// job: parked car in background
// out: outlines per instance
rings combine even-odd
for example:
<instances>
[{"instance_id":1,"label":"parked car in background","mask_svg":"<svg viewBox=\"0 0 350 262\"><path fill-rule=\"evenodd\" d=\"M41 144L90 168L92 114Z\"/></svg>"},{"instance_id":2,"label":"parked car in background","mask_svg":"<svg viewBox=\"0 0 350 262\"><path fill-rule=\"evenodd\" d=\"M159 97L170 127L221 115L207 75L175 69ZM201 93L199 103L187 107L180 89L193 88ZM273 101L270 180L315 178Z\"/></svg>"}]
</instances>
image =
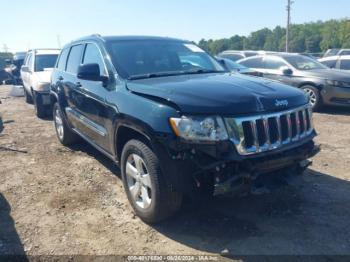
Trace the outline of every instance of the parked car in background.
<instances>
[{"instance_id":1,"label":"parked car in background","mask_svg":"<svg viewBox=\"0 0 350 262\"><path fill-rule=\"evenodd\" d=\"M218 54L217 56L220 57L229 59L235 62L236 61L245 58L257 55L259 54L259 51L245 50L245 51L227 50Z\"/></svg>"},{"instance_id":2,"label":"parked car in background","mask_svg":"<svg viewBox=\"0 0 350 262\"><path fill-rule=\"evenodd\" d=\"M350 55L346 55L342 56L331 56L319 59L318 61L325 65L326 66L332 69L346 70L350 71Z\"/></svg>"},{"instance_id":3,"label":"parked car in background","mask_svg":"<svg viewBox=\"0 0 350 262\"><path fill-rule=\"evenodd\" d=\"M23 84L20 73L21 67L23 65L26 54L26 52L16 52L14 55L12 60L8 60L6 61L7 65L6 72L8 72L9 76L9 79L7 80L7 84L21 85Z\"/></svg>"},{"instance_id":4,"label":"parked car in background","mask_svg":"<svg viewBox=\"0 0 350 262\"><path fill-rule=\"evenodd\" d=\"M29 50L25 58L24 64L21 68L21 75L23 83L26 101L26 102L30 103L34 102L35 112L38 117L42 117L46 116L50 108L50 98L49 94L50 90L50 82L52 70L56 63L60 50L56 49L32 49L34 50Z\"/></svg>"},{"instance_id":5,"label":"parked car in background","mask_svg":"<svg viewBox=\"0 0 350 262\"><path fill-rule=\"evenodd\" d=\"M216 59L227 71L240 73L242 74L261 77L262 75L262 73L251 69L225 58L223 58L216 56Z\"/></svg>"},{"instance_id":6,"label":"parked car in background","mask_svg":"<svg viewBox=\"0 0 350 262\"><path fill-rule=\"evenodd\" d=\"M274 79L289 85L303 89L310 97L310 102L315 110L319 109L322 105L350 106L350 74L337 70L332 70L315 60L303 55L295 54L282 53L278 54L252 57L244 59L238 61L238 63L263 73L264 78Z\"/></svg>"},{"instance_id":7,"label":"parked car in background","mask_svg":"<svg viewBox=\"0 0 350 262\"><path fill-rule=\"evenodd\" d=\"M11 76L7 71L6 69L0 69L0 85L5 84L10 84L12 83Z\"/></svg>"},{"instance_id":8,"label":"parked car in background","mask_svg":"<svg viewBox=\"0 0 350 262\"><path fill-rule=\"evenodd\" d=\"M65 146L77 141L77 137L81 137L120 165L123 183L128 198L137 215L147 222L154 223L166 218L179 209L183 194L211 195L228 193L243 187L260 188L264 176L270 177L275 171L280 171L278 179L282 179L285 170L293 170L292 175L300 174L310 163L306 160L318 152L313 142L315 132L312 123L312 113L308 97L301 91L274 81L238 75L234 78L213 58L191 42L171 38L131 36L123 37L94 35L73 41L64 47L52 75L51 86L51 98L53 105L53 116L58 140Z\"/></svg>"},{"instance_id":9,"label":"parked car in background","mask_svg":"<svg viewBox=\"0 0 350 262\"><path fill-rule=\"evenodd\" d=\"M335 56L339 56L350 55L350 49L328 49L323 56L324 57Z\"/></svg>"}]
</instances>

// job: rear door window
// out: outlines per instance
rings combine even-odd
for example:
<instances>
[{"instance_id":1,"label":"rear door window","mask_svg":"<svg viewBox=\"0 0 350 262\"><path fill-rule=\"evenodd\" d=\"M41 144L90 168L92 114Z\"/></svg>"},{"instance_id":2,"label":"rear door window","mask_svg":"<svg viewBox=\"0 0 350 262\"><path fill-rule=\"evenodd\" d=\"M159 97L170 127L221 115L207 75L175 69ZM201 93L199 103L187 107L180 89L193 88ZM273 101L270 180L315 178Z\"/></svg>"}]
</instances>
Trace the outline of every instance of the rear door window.
<instances>
[{"instance_id":1,"label":"rear door window","mask_svg":"<svg viewBox=\"0 0 350 262\"><path fill-rule=\"evenodd\" d=\"M259 57L255 58L251 58L241 62L239 63L249 68L264 68L263 62L262 61L262 57Z\"/></svg>"},{"instance_id":2,"label":"rear door window","mask_svg":"<svg viewBox=\"0 0 350 262\"><path fill-rule=\"evenodd\" d=\"M66 70L68 72L73 74L77 74L78 68L81 63L81 59L82 55L83 45L79 44L81 45L76 45L71 48L70 51L67 63Z\"/></svg>"},{"instance_id":3,"label":"rear door window","mask_svg":"<svg viewBox=\"0 0 350 262\"><path fill-rule=\"evenodd\" d=\"M57 64L57 68L62 71L65 71L66 67L67 58L69 53L69 48L67 48L62 50Z\"/></svg>"},{"instance_id":4,"label":"rear door window","mask_svg":"<svg viewBox=\"0 0 350 262\"><path fill-rule=\"evenodd\" d=\"M350 59L343 59L345 60L341 60L340 63L340 69L345 70L350 70Z\"/></svg>"},{"instance_id":5,"label":"rear door window","mask_svg":"<svg viewBox=\"0 0 350 262\"><path fill-rule=\"evenodd\" d=\"M264 60L264 64L266 69L277 70L279 70L282 66L286 66L286 64L282 61L276 58L268 57L267 56Z\"/></svg>"},{"instance_id":6,"label":"rear door window","mask_svg":"<svg viewBox=\"0 0 350 262\"><path fill-rule=\"evenodd\" d=\"M343 55L342 56L346 55L350 55L350 50L345 50L341 51L339 55Z\"/></svg>"}]
</instances>

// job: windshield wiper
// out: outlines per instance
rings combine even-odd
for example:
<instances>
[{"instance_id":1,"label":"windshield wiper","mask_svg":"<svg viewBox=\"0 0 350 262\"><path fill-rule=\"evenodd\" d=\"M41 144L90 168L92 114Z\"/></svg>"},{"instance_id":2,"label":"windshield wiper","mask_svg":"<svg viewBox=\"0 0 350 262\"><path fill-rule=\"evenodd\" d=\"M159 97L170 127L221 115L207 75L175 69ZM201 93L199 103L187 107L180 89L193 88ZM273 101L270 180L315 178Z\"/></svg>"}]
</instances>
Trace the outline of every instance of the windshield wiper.
<instances>
[{"instance_id":1,"label":"windshield wiper","mask_svg":"<svg viewBox=\"0 0 350 262\"><path fill-rule=\"evenodd\" d=\"M129 80L145 79L148 78L162 77L178 75L183 74L183 71L180 71L176 72L171 72L153 73L143 74L137 75L133 75L127 78Z\"/></svg>"},{"instance_id":2,"label":"windshield wiper","mask_svg":"<svg viewBox=\"0 0 350 262\"><path fill-rule=\"evenodd\" d=\"M195 69L197 70L184 71L184 74L199 74L214 73L225 73L229 71L224 70L218 70L202 69Z\"/></svg>"},{"instance_id":3,"label":"windshield wiper","mask_svg":"<svg viewBox=\"0 0 350 262\"><path fill-rule=\"evenodd\" d=\"M196 74L215 73L224 73L229 71L220 70L216 70L200 69L195 69L197 70L183 71L170 72L152 73L145 74L135 75L130 76L126 79L130 80L134 80L150 78L162 77L171 76L181 75L188 74Z\"/></svg>"}]
</instances>

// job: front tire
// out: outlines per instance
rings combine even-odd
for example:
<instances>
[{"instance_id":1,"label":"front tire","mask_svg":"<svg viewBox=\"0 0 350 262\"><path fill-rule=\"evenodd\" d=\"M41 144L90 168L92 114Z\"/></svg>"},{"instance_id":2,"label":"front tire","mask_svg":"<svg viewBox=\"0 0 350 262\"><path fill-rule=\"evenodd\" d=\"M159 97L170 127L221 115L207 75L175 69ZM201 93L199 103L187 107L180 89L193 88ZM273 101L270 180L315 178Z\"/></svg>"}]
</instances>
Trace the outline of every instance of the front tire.
<instances>
[{"instance_id":1,"label":"front tire","mask_svg":"<svg viewBox=\"0 0 350 262\"><path fill-rule=\"evenodd\" d=\"M31 104L33 104L33 100L32 96L28 92L24 86L24 90L25 98L26 103Z\"/></svg>"},{"instance_id":2,"label":"front tire","mask_svg":"<svg viewBox=\"0 0 350 262\"><path fill-rule=\"evenodd\" d=\"M74 133L67 123L63 116L63 114L58 104L59 103L55 103L53 107L53 118L56 132L58 139L61 143L62 145L67 146L75 143L80 140L79 139L78 135Z\"/></svg>"},{"instance_id":3,"label":"front tire","mask_svg":"<svg viewBox=\"0 0 350 262\"><path fill-rule=\"evenodd\" d=\"M310 85L306 85L301 87L301 89L302 89L309 95L310 99L310 103L312 107L313 111L315 111L319 110L322 106L322 99L319 91L316 87Z\"/></svg>"},{"instance_id":4,"label":"front tire","mask_svg":"<svg viewBox=\"0 0 350 262\"><path fill-rule=\"evenodd\" d=\"M35 112L38 118L43 118L47 116L48 107L43 105L42 99L41 95L33 91L34 105Z\"/></svg>"},{"instance_id":5,"label":"front tire","mask_svg":"<svg viewBox=\"0 0 350 262\"><path fill-rule=\"evenodd\" d=\"M124 146L121 159L121 165L122 177L125 191L129 201L135 212L142 220L148 223L156 223L170 216L180 208L182 200L182 194L172 191L165 182L161 172L158 158L150 147L143 142L136 140L131 140Z\"/></svg>"}]
</instances>

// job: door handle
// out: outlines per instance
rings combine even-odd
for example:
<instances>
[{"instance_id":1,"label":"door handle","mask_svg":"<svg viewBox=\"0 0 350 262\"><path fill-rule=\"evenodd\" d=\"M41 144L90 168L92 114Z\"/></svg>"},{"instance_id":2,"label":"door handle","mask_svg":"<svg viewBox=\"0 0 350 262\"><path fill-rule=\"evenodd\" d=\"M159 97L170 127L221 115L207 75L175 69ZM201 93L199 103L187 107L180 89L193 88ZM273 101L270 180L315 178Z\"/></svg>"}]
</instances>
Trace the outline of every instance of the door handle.
<instances>
[{"instance_id":1,"label":"door handle","mask_svg":"<svg viewBox=\"0 0 350 262\"><path fill-rule=\"evenodd\" d=\"M64 78L61 76L59 76L58 79L60 81L62 81Z\"/></svg>"}]
</instances>

